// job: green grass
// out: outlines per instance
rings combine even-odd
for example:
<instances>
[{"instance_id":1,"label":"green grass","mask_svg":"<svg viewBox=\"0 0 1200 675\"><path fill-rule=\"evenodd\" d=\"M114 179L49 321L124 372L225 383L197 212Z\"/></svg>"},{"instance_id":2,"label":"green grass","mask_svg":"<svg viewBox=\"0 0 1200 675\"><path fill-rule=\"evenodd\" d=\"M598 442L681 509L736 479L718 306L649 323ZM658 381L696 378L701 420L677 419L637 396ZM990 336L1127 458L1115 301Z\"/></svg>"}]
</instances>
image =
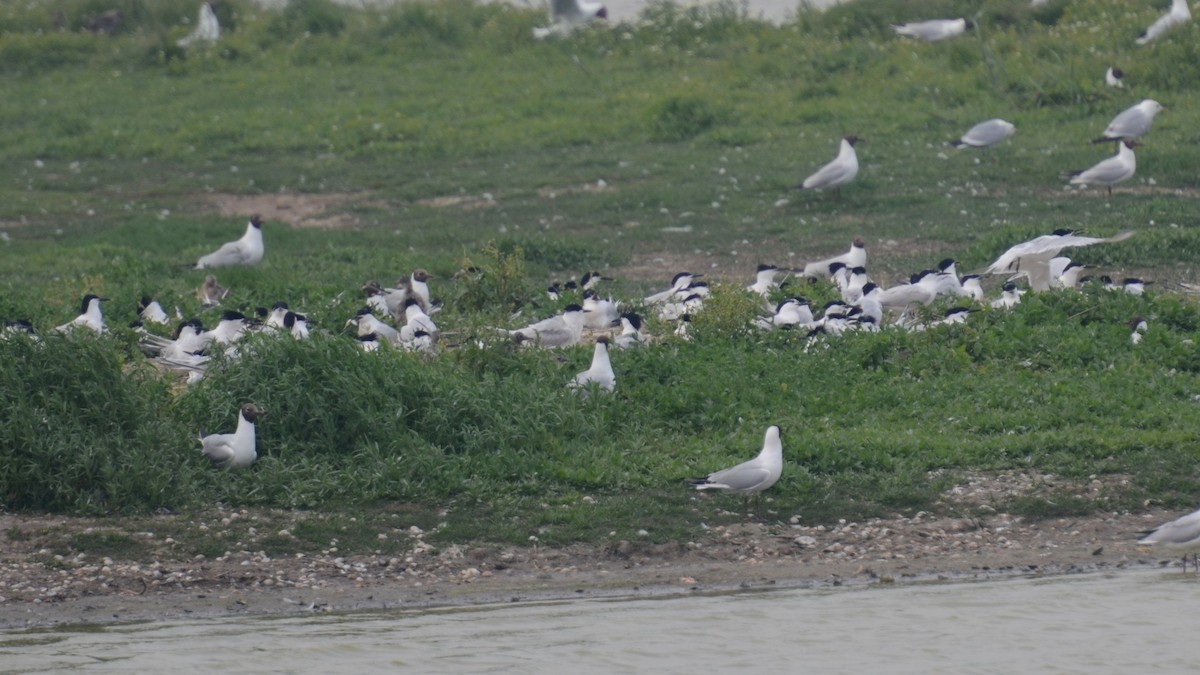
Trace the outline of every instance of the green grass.
<instances>
[{"instance_id":1,"label":"green grass","mask_svg":"<svg viewBox=\"0 0 1200 675\"><path fill-rule=\"evenodd\" d=\"M194 17L194 3L125 1L126 29L110 39L73 30L99 6L92 2L25 3L0 9L0 231L0 318L30 317L43 333L70 318L84 292L105 294L111 337L0 341L0 501L7 509L92 514L137 514L223 504L365 514L400 503L443 540L564 543L634 537L645 528L654 542L683 538L740 504L738 498L696 497L681 481L753 455L768 424L782 426L787 466L771 508L816 522L929 509L957 471L1021 469L1086 481L1091 475L1130 475L1131 488L1097 498L1017 499L1008 508L1043 515L1136 506L1146 499L1190 505L1200 485L1193 458L1200 413L1195 301L1169 292L1178 280L1195 281L1200 242L1194 214L1197 58L1194 23L1147 49L1131 40L1155 15L1111 0L1078 0L1034 12L1017 0L983 10L964 2L853 2L776 27L748 19L732 4L704 10L652 5L641 24L589 29L564 40L534 42L538 12L452 1L357 12L310 0L278 15L229 1L233 27L216 46L184 53L171 47ZM982 267L1012 244L1059 227L1138 232L1130 241L1070 253L1099 272L1156 280L1145 299L1099 291L1029 296L1013 313L982 311L968 325L935 332L852 335L806 352L802 336L749 331L750 300L736 292L758 261L793 266L867 238L873 276L889 283L952 255L964 270ZM255 338L251 351L186 390L147 366L126 323L144 292L213 323L193 297L203 275L180 266L241 232L245 216L219 216L212 197L334 195L349 227L317 229L266 223L267 256L258 268L218 271L233 307L247 309L285 299L328 331L308 343ZM639 298L685 264L729 282L696 322L692 343L671 340L615 357L616 395L581 399L564 386L590 360L590 349L524 353L497 341L485 327L514 324L556 312L540 288L592 268L626 273L610 286L618 297ZM363 301L356 289L367 279L393 280L417 266L434 272L433 293L447 302L437 322L464 345L433 360L400 353L361 355L341 327ZM1062 171L1091 165L1112 150L1087 144L1118 111L1147 96L1167 105L1139 152L1139 174L1112 196L1063 190ZM217 472L200 457L195 433L231 429L238 405L251 399L270 412L259 426L260 461L246 473ZM861 135L861 177L838 200L789 188L835 153L838 136ZM961 13L976 17L980 31L938 46L895 39L887 23ZM984 154L943 145L982 119L999 116L1017 124L1017 136ZM330 527L313 527L262 544L280 554L323 544ZM1131 348L1125 322L1137 313L1151 321L1145 343ZM1131 90L1106 90L1102 72L1114 63L1126 71ZM451 280L468 264L486 271L480 279ZM57 7L65 8L68 31L50 30ZM217 556L223 541L195 550ZM827 289L800 289L820 301Z\"/></svg>"}]
</instances>

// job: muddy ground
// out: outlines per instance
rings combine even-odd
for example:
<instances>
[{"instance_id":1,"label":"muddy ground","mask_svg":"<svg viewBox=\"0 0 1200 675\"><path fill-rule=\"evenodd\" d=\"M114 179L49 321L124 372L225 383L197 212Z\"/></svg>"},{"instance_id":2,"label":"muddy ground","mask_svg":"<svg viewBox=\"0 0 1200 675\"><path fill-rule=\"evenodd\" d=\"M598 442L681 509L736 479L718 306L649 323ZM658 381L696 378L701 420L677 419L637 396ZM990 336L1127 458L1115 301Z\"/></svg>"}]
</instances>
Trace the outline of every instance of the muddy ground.
<instances>
[{"instance_id":1,"label":"muddy ground","mask_svg":"<svg viewBox=\"0 0 1200 675\"><path fill-rule=\"evenodd\" d=\"M172 554L176 541L146 529L145 519L125 534L148 543L140 560L123 560L84 554L56 554L38 534L120 529L112 520L0 514L0 630L67 624L397 608L421 608L589 597L642 596L759 588L904 583L1020 575L1048 575L1179 565L1178 552L1138 547L1137 534L1181 514L1153 508L1140 513L1099 513L1085 517L1030 520L990 510L986 503L999 495L1031 492L1053 477L1005 474L968 479L945 494L958 511L970 504L975 517L940 517L929 514L814 526L803 524L802 517L768 513L763 521L713 527L691 541L656 544L640 539L564 547L428 544L427 534L414 527L405 530L404 552L348 554L334 548L274 557L248 547L211 558ZM210 514L214 530L239 520L271 528L277 524L267 512L233 509ZM151 521L167 530L178 529L180 516L160 516ZM1080 491L1104 489L1098 481Z\"/></svg>"}]
</instances>

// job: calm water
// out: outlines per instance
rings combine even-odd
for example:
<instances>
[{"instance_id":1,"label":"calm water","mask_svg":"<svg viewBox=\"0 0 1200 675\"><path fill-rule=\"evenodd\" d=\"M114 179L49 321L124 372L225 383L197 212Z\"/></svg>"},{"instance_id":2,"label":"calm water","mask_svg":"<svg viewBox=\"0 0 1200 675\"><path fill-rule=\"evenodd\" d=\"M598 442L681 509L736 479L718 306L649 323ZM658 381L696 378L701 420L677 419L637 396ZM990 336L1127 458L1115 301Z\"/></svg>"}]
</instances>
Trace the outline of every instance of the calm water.
<instances>
[{"instance_id":1,"label":"calm water","mask_svg":"<svg viewBox=\"0 0 1200 675\"><path fill-rule=\"evenodd\" d=\"M645 671L689 673L775 668L822 673L1077 673L1195 672L1200 665L1200 643L1194 630L1200 579L1174 571L978 582L819 590L789 590L661 599L568 601L415 612L396 611L280 618L242 618L112 626L101 630L0 633L0 672L86 671L91 672L372 672L385 671L432 672L622 672Z\"/></svg>"}]
</instances>

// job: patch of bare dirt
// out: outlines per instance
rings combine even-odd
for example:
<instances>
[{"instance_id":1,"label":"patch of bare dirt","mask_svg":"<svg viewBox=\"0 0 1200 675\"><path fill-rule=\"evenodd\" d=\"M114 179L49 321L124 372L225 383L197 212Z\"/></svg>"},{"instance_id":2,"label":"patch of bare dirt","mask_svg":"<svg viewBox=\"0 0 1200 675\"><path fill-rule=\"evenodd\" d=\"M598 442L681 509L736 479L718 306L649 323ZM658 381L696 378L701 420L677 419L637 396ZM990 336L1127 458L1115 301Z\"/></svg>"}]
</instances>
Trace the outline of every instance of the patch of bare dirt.
<instances>
[{"instance_id":1,"label":"patch of bare dirt","mask_svg":"<svg viewBox=\"0 0 1200 675\"><path fill-rule=\"evenodd\" d=\"M209 206L224 216L248 216L259 213L267 221L283 221L296 228L314 228L337 229L357 226L360 222L357 217L340 209L352 204L379 204L366 194L344 193L317 194L299 193L244 195L216 193L206 197Z\"/></svg>"},{"instance_id":2,"label":"patch of bare dirt","mask_svg":"<svg viewBox=\"0 0 1200 675\"><path fill-rule=\"evenodd\" d=\"M473 210L496 207L498 203L492 194L487 193L480 195L464 195L444 196L417 200L417 204L434 208L441 208L456 207L466 210Z\"/></svg>"},{"instance_id":3,"label":"patch of bare dirt","mask_svg":"<svg viewBox=\"0 0 1200 675\"><path fill-rule=\"evenodd\" d=\"M1075 484L1051 476L1017 472L965 475L944 493L937 512L808 526L800 516L767 511L765 521L739 521L737 514L727 514L735 524L713 526L691 540L657 543L635 537L598 544L556 548L464 543L430 545L421 530L408 528L402 548L391 553L339 551L336 546L271 558L246 537L257 531L268 537L300 515L264 510L220 510L184 521L178 516L158 516L151 523L42 516L0 515L0 629L65 623L104 622L212 616L479 604L555 598L677 594L743 588L889 583L945 579L1069 573L1178 565L1176 553L1137 546L1137 533L1180 515L1155 509L1142 513L1097 513L1086 517L1030 519L995 509L1013 496L1095 495L1102 489L1120 489L1127 477L1111 476ZM55 553L75 533L115 532L138 542L140 560L122 560L96 555ZM180 555L171 537L155 533L183 526L207 528L204 535L227 544L228 551L214 557Z\"/></svg>"}]
</instances>

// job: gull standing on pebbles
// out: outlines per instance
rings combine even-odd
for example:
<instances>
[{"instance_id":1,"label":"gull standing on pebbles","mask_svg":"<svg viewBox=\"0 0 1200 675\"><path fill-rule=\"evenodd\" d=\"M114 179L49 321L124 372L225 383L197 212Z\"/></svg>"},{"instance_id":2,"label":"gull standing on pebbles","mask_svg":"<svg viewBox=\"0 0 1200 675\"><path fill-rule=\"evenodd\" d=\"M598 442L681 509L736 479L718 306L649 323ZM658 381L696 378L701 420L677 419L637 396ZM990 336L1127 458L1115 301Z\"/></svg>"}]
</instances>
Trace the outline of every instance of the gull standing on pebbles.
<instances>
[{"instance_id":1,"label":"gull standing on pebbles","mask_svg":"<svg viewBox=\"0 0 1200 675\"><path fill-rule=\"evenodd\" d=\"M1184 549L1183 564L1186 573L1187 552L1191 551L1193 555L1193 563L1199 573L1200 566L1197 566L1196 549L1200 547L1200 511L1196 511L1166 523L1150 531L1142 532L1145 536L1137 542L1143 545L1160 544L1169 548Z\"/></svg>"},{"instance_id":2,"label":"gull standing on pebbles","mask_svg":"<svg viewBox=\"0 0 1200 675\"><path fill-rule=\"evenodd\" d=\"M1013 124L1002 119L994 118L977 124L971 128L959 139L950 141L950 144L957 148L967 147L980 148L987 148L997 144L1014 134L1016 130Z\"/></svg>"},{"instance_id":3,"label":"gull standing on pebbles","mask_svg":"<svg viewBox=\"0 0 1200 675\"><path fill-rule=\"evenodd\" d=\"M256 265L262 260L264 253L264 246L261 228L263 222L260 216L254 215L250 220L244 234L240 239L224 244L216 251L201 257L196 264L195 269L201 269L232 266L245 266Z\"/></svg>"},{"instance_id":4,"label":"gull standing on pebbles","mask_svg":"<svg viewBox=\"0 0 1200 675\"><path fill-rule=\"evenodd\" d=\"M703 478L687 479L697 490L720 489L743 495L744 500L743 509L747 508L749 495L755 495L757 513L761 493L775 484L780 478L783 466L782 449L779 426L772 426L767 429L761 451L756 458L726 469L712 473Z\"/></svg>"},{"instance_id":5,"label":"gull standing on pebbles","mask_svg":"<svg viewBox=\"0 0 1200 675\"><path fill-rule=\"evenodd\" d=\"M1091 143L1115 142L1140 138L1150 130L1156 115L1165 109L1160 103L1152 99L1146 99L1123 111L1113 118L1100 137L1094 139Z\"/></svg>"},{"instance_id":6,"label":"gull standing on pebbles","mask_svg":"<svg viewBox=\"0 0 1200 675\"><path fill-rule=\"evenodd\" d=\"M975 27L971 20L963 18L953 19L931 20L890 26L899 35L909 37L929 42L934 42L958 36Z\"/></svg>"},{"instance_id":7,"label":"gull standing on pebbles","mask_svg":"<svg viewBox=\"0 0 1200 675\"><path fill-rule=\"evenodd\" d=\"M254 421L266 413L252 403L246 403L240 410L237 428L233 434L215 434L204 436L202 431L199 439L202 444L202 454L221 468L245 468L254 463L257 457Z\"/></svg>"},{"instance_id":8,"label":"gull standing on pebbles","mask_svg":"<svg viewBox=\"0 0 1200 675\"><path fill-rule=\"evenodd\" d=\"M594 352L590 368L576 375L569 386L575 389L583 389L590 383L595 383L603 391L613 391L615 387L615 374L613 370L608 352L608 338L601 337L596 340Z\"/></svg>"},{"instance_id":9,"label":"gull standing on pebbles","mask_svg":"<svg viewBox=\"0 0 1200 675\"><path fill-rule=\"evenodd\" d=\"M1159 18L1145 31L1138 36L1136 43L1140 45L1144 45L1156 40L1173 27L1191 21L1191 14L1186 0L1173 0L1170 10Z\"/></svg>"},{"instance_id":10,"label":"gull standing on pebbles","mask_svg":"<svg viewBox=\"0 0 1200 675\"><path fill-rule=\"evenodd\" d=\"M1132 140L1127 139L1118 143L1118 154L1101 161L1089 169L1073 171L1069 173L1071 185L1098 185L1106 187L1108 195L1112 195L1112 186L1125 181L1132 177L1136 170L1136 157L1132 148L1140 144Z\"/></svg>"},{"instance_id":11,"label":"gull standing on pebbles","mask_svg":"<svg viewBox=\"0 0 1200 675\"><path fill-rule=\"evenodd\" d=\"M536 39L544 39L553 35L565 35L586 24L596 19L607 19L607 9L602 3L585 0L550 0L549 14L550 20L550 25L545 27L537 27L533 29L533 34Z\"/></svg>"},{"instance_id":12,"label":"gull standing on pebbles","mask_svg":"<svg viewBox=\"0 0 1200 675\"><path fill-rule=\"evenodd\" d=\"M847 135L841 140L839 152L835 159L825 165L808 177L794 189L821 189L834 188L836 198L840 196L840 186L847 184L854 180L859 170L859 164L854 146L861 140L853 135Z\"/></svg>"},{"instance_id":13,"label":"gull standing on pebbles","mask_svg":"<svg viewBox=\"0 0 1200 675\"><path fill-rule=\"evenodd\" d=\"M82 300L80 314L70 322L56 327L55 331L62 333L73 331L78 328L86 328L98 334L104 333L106 329L100 306L100 302L108 299L91 294L86 294Z\"/></svg>"}]
</instances>

